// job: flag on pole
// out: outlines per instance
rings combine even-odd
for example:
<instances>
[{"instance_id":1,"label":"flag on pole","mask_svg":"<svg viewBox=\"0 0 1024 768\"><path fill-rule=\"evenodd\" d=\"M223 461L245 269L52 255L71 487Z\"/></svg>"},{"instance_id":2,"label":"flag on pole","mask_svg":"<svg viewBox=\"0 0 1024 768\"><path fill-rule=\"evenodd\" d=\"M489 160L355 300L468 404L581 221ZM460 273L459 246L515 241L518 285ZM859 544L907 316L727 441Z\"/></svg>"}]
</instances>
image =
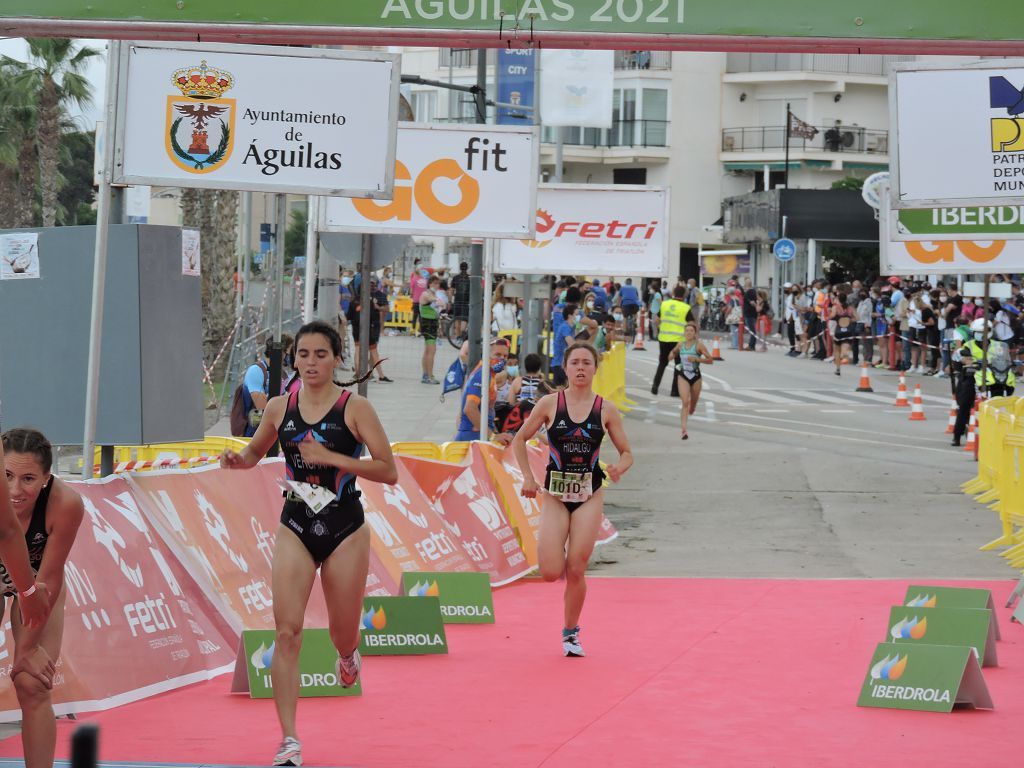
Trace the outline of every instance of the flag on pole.
<instances>
[{"instance_id":1,"label":"flag on pole","mask_svg":"<svg viewBox=\"0 0 1024 768\"><path fill-rule=\"evenodd\" d=\"M788 127L788 136L796 138L813 139L819 131L811 125L801 120L791 113L788 113L789 126Z\"/></svg>"}]
</instances>

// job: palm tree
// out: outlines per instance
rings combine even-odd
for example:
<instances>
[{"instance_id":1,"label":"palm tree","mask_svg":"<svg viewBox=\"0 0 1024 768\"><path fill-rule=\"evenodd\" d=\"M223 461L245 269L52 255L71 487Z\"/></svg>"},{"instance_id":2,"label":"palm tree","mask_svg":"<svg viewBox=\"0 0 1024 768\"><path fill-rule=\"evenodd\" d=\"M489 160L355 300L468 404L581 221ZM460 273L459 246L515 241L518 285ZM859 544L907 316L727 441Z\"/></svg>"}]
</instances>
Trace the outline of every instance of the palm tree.
<instances>
[{"instance_id":1,"label":"palm tree","mask_svg":"<svg viewBox=\"0 0 1024 768\"><path fill-rule=\"evenodd\" d=\"M69 106L85 107L92 102L92 87L84 73L90 59L101 54L99 50L86 46L79 47L74 40L60 38L28 38L29 60L23 67L15 69L10 86L16 90L33 94L36 114L36 147L38 158L41 199L42 226L53 227L57 219L59 179L58 169L61 128ZM5 56L2 63L9 65L18 63Z\"/></svg>"},{"instance_id":2,"label":"palm tree","mask_svg":"<svg viewBox=\"0 0 1024 768\"><path fill-rule=\"evenodd\" d=\"M27 66L21 62L10 60L0 60L0 227L13 228L32 226L34 217L34 199L36 187L37 158L35 142L36 108L32 94L26 90L19 78Z\"/></svg>"}]
</instances>

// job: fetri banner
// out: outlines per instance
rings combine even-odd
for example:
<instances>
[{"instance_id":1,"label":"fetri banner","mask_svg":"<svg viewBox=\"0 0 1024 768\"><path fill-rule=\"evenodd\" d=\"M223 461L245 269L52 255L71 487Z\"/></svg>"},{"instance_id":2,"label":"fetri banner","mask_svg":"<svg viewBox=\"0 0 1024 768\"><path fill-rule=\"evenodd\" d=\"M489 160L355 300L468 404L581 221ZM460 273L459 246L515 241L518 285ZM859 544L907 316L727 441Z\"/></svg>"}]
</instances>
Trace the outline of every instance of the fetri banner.
<instances>
[{"instance_id":1,"label":"fetri banner","mask_svg":"<svg viewBox=\"0 0 1024 768\"><path fill-rule=\"evenodd\" d=\"M72 488L82 496L86 513L65 567L66 596L62 651L57 663L53 697L57 714L102 710L213 677L230 669L235 639L230 628L144 516L126 480L118 477L103 481L71 482ZM9 676L14 648L8 616L0 642L0 720L19 720L21 716Z\"/></svg>"},{"instance_id":2,"label":"fetri banner","mask_svg":"<svg viewBox=\"0 0 1024 768\"><path fill-rule=\"evenodd\" d=\"M922 644L916 645L889 643L880 643L872 656L857 703L862 706L941 712L950 712L955 704L965 704L981 709L992 709L993 705L975 653L970 647Z\"/></svg>"},{"instance_id":3,"label":"fetri banner","mask_svg":"<svg viewBox=\"0 0 1024 768\"><path fill-rule=\"evenodd\" d=\"M365 656L376 655L405 655L446 654L448 650L440 601L435 597L420 599L409 596L364 597L363 609L360 619L360 653ZM486 574L456 574L461 577L480 576L486 580Z\"/></svg>"},{"instance_id":4,"label":"fetri banner","mask_svg":"<svg viewBox=\"0 0 1024 768\"><path fill-rule=\"evenodd\" d=\"M299 661L299 697L358 696L362 693L361 680L349 689L340 687L335 669L338 654L332 643L327 629L303 629ZM275 649L275 630L246 630L242 634L237 653L234 677L232 683L232 692L249 692L251 698L271 698L273 694L271 666Z\"/></svg>"},{"instance_id":5,"label":"fetri banner","mask_svg":"<svg viewBox=\"0 0 1024 768\"><path fill-rule=\"evenodd\" d=\"M494 623L495 619L492 592L486 574L474 573L441 573L416 572L403 574L403 587L405 594L412 598L440 599L440 610L445 623Z\"/></svg>"},{"instance_id":6,"label":"fetri banner","mask_svg":"<svg viewBox=\"0 0 1024 768\"><path fill-rule=\"evenodd\" d=\"M887 641L895 643L922 643L942 645L959 645L971 647L976 651L982 666L997 666L998 662L995 637L990 610L970 608L931 608L898 606L891 608Z\"/></svg>"}]
</instances>

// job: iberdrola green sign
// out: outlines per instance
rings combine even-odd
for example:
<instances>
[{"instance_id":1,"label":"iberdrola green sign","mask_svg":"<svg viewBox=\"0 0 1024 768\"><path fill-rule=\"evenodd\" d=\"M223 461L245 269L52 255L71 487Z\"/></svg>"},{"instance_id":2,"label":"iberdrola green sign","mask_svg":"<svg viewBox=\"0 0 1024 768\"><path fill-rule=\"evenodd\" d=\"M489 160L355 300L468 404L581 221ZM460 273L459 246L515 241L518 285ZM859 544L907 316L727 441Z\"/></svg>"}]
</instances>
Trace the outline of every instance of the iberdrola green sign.
<instances>
[{"instance_id":1,"label":"iberdrola green sign","mask_svg":"<svg viewBox=\"0 0 1024 768\"><path fill-rule=\"evenodd\" d=\"M420 38L422 45L453 43L461 32L494 33L492 48L509 41L543 41L547 32L577 37L561 47L579 47L589 33L624 36L661 35L672 48L672 36L797 39L806 38L860 39L866 41L861 50L871 50L872 40L1017 41L1024 26L1024 3L1007 1L991 4L981 13L975 4L949 0L855 0L832 2L729 0L357 0L130 0L4 0L0 5L0 19L42 20L64 30L87 29L82 23L114 22L139 28L138 39L148 38L140 23L151 22L179 24L215 40L213 26L287 25L312 28L300 41L317 43L316 29L351 28L399 34L411 30L434 30L439 34ZM20 34L18 24L0 24L8 34ZM168 30L152 31L167 40ZM93 28L95 38L103 27Z\"/></svg>"},{"instance_id":2,"label":"iberdrola green sign","mask_svg":"<svg viewBox=\"0 0 1024 768\"><path fill-rule=\"evenodd\" d=\"M495 623L495 618L492 593L488 574L473 572L404 572L402 580L402 587L407 596L419 598L426 597L434 597L440 599L440 610L445 623Z\"/></svg>"},{"instance_id":3,"label":"iberdrola green sign","mask_svg":"<svg viewBox=\"0 0 1024 768\"><path fill-rule=\"evenodd\" d=\"M857 703L861 706L940 712L949 712L957 704L983 709L993 709L992 700L981 672L977 657L972 648L961 646L880 643L875 649L864 678Z\"/></svg>"},{"instance_id":4,"label":"iberdrola green sign","mask_svg":"<svg viewBox=\"0 0 1024 768\"><path fill-rule=\"evenodd\" d=\"M328 630L323 628L303 629L301 647L299 655L299 697L312 697L360 696L362 691L360 681L347 690L339 685L335 669L338 654L330 638ZM276 647L275 630L244 630L239 644L231 692L249 692L252 698L270 698L274 695L271 668Z\"/></svg>"}]
</instances>

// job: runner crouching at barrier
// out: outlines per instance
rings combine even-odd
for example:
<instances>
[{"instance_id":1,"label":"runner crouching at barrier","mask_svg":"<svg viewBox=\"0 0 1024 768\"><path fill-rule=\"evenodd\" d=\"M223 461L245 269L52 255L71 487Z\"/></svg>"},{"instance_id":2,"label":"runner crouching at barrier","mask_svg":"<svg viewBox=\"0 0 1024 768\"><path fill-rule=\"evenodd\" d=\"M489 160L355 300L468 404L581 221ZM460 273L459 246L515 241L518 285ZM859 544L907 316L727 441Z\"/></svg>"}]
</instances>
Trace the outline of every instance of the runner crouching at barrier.
<instances>
[{"instance_id":1,"label":"runner crouching at barrier","mask_svg":"<svg viewBox=\"0 0 1024 768\"><path fill-rule=\"evenodd\" d=\"M317 320L301 327L296 336L296 365L304 385L299 391L271 399L252 442L238 454L228 448L221 456L222 468L247 469L255 466L275 440L279 440L286 460L288 488L275 541L272 571L272 593L276 628L275 649L271 669L274 697L283 737L274 766L301 766L302 756L295 724L299 683L298 659L305 611L317 568L320 572L328 612L330 636L339 654L335 669L339 685L346 688L356 685L360 671L358 624L369 565L370 535L355 483L356 476L378 483L395 484L398 476L389 441L370 402L343 389L371 376L372 368L360 379L342 384L333 381L333 372L340 363L341 339L333 327ZM371 461L360 461L364 446L370 451Z\"/></svg>"},{"instance_id":2,"label":"runner crouching at barrier","mask_svg":"<svg viewBox=\"0 0 1024 768\"><path fill-rule=\"evenodd\" d=\"M13 596L20 610L11 613L11 624L15 648L10 675L22 713L22 738L26 768L51 768L54 761L56 725L51 698L57 659L60 653L64 622L64 567L85 512L80 495L52 474L52 447L43 434L33 429L12 429L1 436L0 462L5 466L6 478L0 503L0 518L13 524L0 524L0 554L3 558L0 575L4 598ZM14 584L29 584L29 565L36 576L35 584L22 591ZM13 509L13 515L4 514L7 509Z\"/></svg>"},{"instance_id":3,"label":"runner crouching at barrier","mask_svg":"<svg viewBox=\"0 0 1024 768\"><path fill-rule=\"evenodd\" d=\"M606 431L619 453L619 461L607 467L608 477L616 483L632 465L633 459L620 415L615 405L594 394L592 384L600 357L590 344L578 342L568 346L562 361L568 380L567 388L541 399L513 440L514 451L524 478L521 494L534 499L541 490L529 462L526 444L543 425L547 427L550 457L545 476L538 547L539 564L542 577L547 581L554 581L565 575L563 649L564 656L582 656L579 621L586 595L585 571L602 523L604 494L602 483L604 475L599 462L599 449Z\"/></svg>"}]
</instances>

